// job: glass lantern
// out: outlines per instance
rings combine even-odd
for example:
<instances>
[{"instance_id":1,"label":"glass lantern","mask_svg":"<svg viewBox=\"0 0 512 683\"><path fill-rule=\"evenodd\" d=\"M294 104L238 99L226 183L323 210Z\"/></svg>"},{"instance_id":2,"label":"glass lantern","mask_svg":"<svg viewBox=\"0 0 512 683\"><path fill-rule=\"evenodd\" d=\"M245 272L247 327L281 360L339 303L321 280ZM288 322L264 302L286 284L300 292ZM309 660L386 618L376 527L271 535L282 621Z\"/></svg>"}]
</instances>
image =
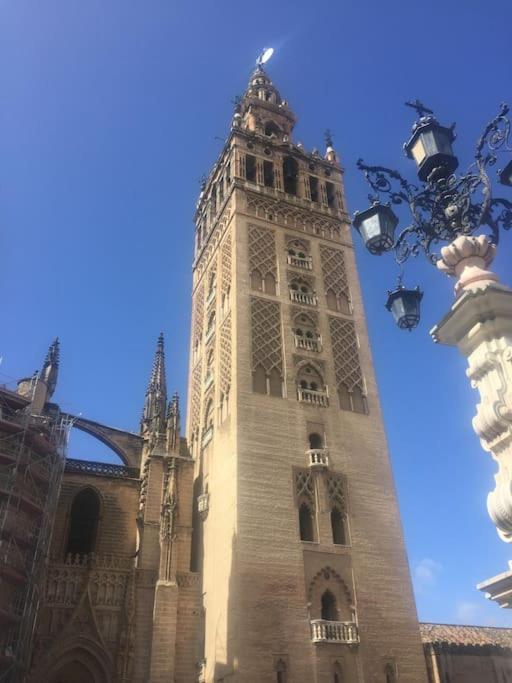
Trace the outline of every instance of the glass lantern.
<instances>
[{"instance_id":1,"label":"glass lantern","mask_svg":"<svg viewBox=\"0 0 512 683\"><path fill-rule=\"evenodd\" d=\"M392 210L389 205L385 205L375 202L371 207L361 212L355 212L353 222L354 226L361 236L364 244L369 251L375 255L380 255L392 248L394 244L394 232L399 220Z\"/></svg>"},{"instance_id":2,"label":"glass lantern","mask_svg":"<svg viewBox=\"0 0 512 683\"><path fill-rule=\"evenodd\" d=\"M441 126L433 116L427 116L422 118L414 124L411 138L404 146L407 156L415 161L418 167L418 178L425 183L429 177L435 171L431 180L447 176L455 171L458 166L458 160L451 147L455 137L454 129Z\"/></svg>"},{"instance_id":3,"label":"glass lantern","mask_svg":"<svg viewBox=\"0 0 512 683\"><path fill-rule=\"evenodd\" d=\"M417 326L420 320L420 304L423 294L418 287L411 289L407 289L402 285L398 285L397 289L388 292L388 299L385 307L391 312L399 328L411 331Z\"/></svg>"},{"instance_id":4,"label":"glass lantern","mask_svg":"<svg viewBox=\"0 0 512 683\"><path fill-rule=\"evenodd\" d=\"M505 168L499 171L499 182L506 186L512 187L512 159L505 167Z\"/></svg>"}]
</instances>

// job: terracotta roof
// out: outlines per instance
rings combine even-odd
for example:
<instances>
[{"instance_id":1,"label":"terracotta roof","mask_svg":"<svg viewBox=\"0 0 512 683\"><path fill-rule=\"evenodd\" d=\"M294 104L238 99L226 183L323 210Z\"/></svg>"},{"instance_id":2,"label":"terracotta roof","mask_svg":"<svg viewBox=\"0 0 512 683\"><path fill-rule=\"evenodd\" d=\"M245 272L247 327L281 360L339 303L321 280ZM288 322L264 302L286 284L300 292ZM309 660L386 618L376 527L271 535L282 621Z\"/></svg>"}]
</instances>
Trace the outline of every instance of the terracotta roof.
<instances>
[{"instance_id":1,"label":"terracotta roof","mask_svg":"<svg viewBox=\"0 0 512 683\"><path fill-rule=\"evenodd\" d=\"M472 646L495 646L512 649L512 628L503 628L482 626L420 623L420 632L423 643L443 643L455 645Z\"/></svg>"}]
</instances>

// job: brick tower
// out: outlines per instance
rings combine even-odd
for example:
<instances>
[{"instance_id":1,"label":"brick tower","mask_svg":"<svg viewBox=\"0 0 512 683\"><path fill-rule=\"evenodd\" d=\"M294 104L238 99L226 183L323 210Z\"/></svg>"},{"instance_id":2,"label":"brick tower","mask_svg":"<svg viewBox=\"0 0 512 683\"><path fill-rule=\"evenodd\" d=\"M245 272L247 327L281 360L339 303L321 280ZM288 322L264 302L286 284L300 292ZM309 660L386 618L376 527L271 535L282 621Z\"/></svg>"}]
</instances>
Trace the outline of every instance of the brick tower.
<instances>
[{"instance_id":1,"label":"brick tower","mask_svg":"<svg viewBox=\"0 0 512 683\"><path fill-rule=\"evenodd\" d=\"M196 252L193 270L193 310L187 436L196 465L192 570L201 573L203 600L204 641L200 649L200 680L293 683L389 682L424 683L426 672L370 351L342 184L342 170L328 134L325 156L305 150L291 139L296 117L260 65L236 108L229 137L201 192L196 213Z\"/></svg>"}]
</instances>

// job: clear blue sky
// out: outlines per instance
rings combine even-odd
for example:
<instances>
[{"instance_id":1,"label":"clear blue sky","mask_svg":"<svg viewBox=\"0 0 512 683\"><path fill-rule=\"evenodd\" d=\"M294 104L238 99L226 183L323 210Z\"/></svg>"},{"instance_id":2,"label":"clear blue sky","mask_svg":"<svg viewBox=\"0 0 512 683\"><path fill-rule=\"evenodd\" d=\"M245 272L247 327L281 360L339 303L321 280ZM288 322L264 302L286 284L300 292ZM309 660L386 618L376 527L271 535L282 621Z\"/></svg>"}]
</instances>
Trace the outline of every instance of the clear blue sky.
<instances>
[{"instance_id":1,"label":"clear blue sky","mask_svg":"<svg viewBox=\"0 0 512 683\"><path fill-rule=\"evenodd\" d=\"M358 157L414 172L400 149L410 130L411 114L401 103L419 96L447 123L457 120L459 157L467 161L481 128L503 99L512 100L510 60L510 0L387 1L361 0L270 2L139 0L0 0L0 194L2 319L0 381L7 384L39 367L49 342L58 334L62 341L62 366L56 398L65 409L136 431L156 340L161 328L167 336L169 385L186 394L194 207L201 175L209 170L220 149L230 121L233 96L243 91L257 53L267 44L277 48L268 71L300 118L295 137L308 148L323 145L323 129L331 127L346 170L346 189L350 209L365 208L367 189L354 164ZM470 425L477 398L464 377L465 362L454 349L433 346L427 332L451 304L452 284L420 259L410 268L409 283L420 282L425 290L422 326L412 335L397 331L383 305L387 288L395 283L392 261L368 256L358 247L358 258L369 327L420 618L424 620L512 625L512 615L486 602L474 584L506 569L512 549L499 541L485 510L485 497L493 484L494 462L481 449ZM510 285L511 236L504 237L496 268ZM102 458L93 441L73 437L71 456Z\"/></svg>"}]
</instances>

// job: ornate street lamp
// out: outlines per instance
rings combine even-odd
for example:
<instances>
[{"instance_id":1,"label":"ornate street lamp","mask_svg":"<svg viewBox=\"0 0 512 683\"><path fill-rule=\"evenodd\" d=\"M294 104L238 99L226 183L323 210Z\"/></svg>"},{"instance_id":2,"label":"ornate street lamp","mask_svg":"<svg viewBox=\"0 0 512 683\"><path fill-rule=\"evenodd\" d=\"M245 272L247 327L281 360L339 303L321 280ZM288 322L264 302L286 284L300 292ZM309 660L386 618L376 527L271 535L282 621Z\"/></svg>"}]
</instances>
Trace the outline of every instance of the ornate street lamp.
<instances>
[{"instance_id":1,"label":"ornate street lamp","mask_svg":"<svg viewBox=\"0 0 512 683\"><path fill-rule=\"evenodd\" d=\"M354 216L354 224L369 251L375 255L392 250L401 272L407 259L422 252L443 273L457 278L455 303L444 317L430 332L435 342L457 347L468 359L467 375L480 397L472 424L483 448L491 453L498 468L495 474L495 487L487 497L488 512L502 540L512 544L512 355L512 289L503 285L489 267L493 260L501 231L512 228L512 204L510 200L494 196L489 169L497 162L499 153L511 152L509 106L502 104L496 117L488 123L477 144L473 162L465 174L455 175L458 161L453 151L454 127L443 127L433 116L433 112L417 101L407 104L417 111L419 118L405 147L406 155L416 161L419 185L412 184L396 171L382 166L368 166L360 159L358 163L373 191L369 197L372 207ZM412 330L419 323L421 294L419 288L407 289L402 285L400 273L398 288L388 293L387 307L400 329ZM478 588L502 606L512 608L512 561L509 570L481 583ZM397 219L390 206L408 207L410 215L405 228L397 232ZM496 176L502 185L512 188L512 161L508 160Z\"/></svg>"},{"instance_id":2,"label":"ornate street lamp","mask_svg":"<svg viewBox=\"0 0 512 683\"><path fill-rule=\"evenodd\" d=\"M355 213L353 223L370 253L378 255L393 250L398 264L402 267L409 257L424 252L430 262L435 266L441 257L436 251L442 243L451 244L458 237L472 235L475 231L485 229L493 246L498 243L500 231L512 227L512 204L509 200L493 196L488 168L496 163L499 151L512 151L509 141L510 133L509 107L503 103L496 117L488 123L476 147L475 160L464 175L454 175L459 163L451 147L455 137L454 128L441 125L434 116L432 111L417 101L405 103L418 112L419 120L413 125L411 138L404 146L407 156L416 161L420 186L409 182L398 171L382 166L368 166L360 159L357 163L359 169L363 171L373 193L369 195L371 206L364 211ZM400 280L398 288L391 293L387 305L400 328L410 330L418 324L421 295L418 288L411 290L404 289ZM409 225L396 234L398 219L390 206L408 206L412 219ZM512 187L512 160L499 173L500 183ZM450 271L439 262L439 269Z\"/></svg>"}]
</instances>

